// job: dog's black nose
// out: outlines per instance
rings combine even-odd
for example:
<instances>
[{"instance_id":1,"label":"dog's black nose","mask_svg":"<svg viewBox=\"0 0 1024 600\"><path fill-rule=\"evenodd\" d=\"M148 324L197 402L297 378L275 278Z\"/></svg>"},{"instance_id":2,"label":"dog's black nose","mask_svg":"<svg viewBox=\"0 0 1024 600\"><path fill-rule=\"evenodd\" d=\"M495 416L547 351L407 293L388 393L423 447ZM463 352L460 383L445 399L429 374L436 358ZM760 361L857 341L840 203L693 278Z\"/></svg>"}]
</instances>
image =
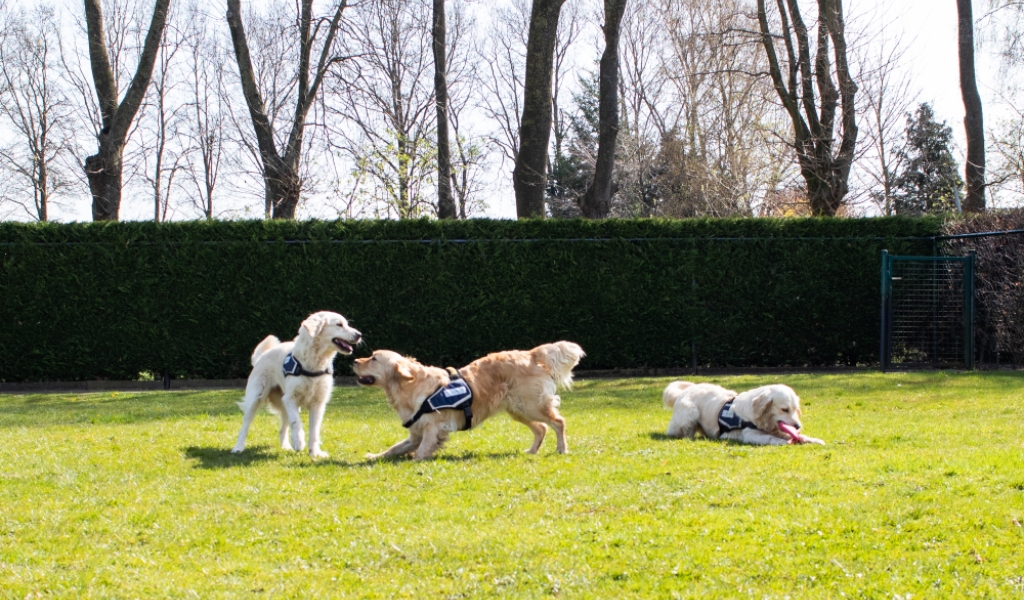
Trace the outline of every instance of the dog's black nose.
<instances>
[{"instance_id":1,"label":"dog's black nose","mask_svg":"<svg viewBox=\"0 0 1024 600\"><path fill-rule=\"evenodd\" d=\"M361 344L363 341L361 333L356 332L354 344Z\"/></svg>"}]
</instances>

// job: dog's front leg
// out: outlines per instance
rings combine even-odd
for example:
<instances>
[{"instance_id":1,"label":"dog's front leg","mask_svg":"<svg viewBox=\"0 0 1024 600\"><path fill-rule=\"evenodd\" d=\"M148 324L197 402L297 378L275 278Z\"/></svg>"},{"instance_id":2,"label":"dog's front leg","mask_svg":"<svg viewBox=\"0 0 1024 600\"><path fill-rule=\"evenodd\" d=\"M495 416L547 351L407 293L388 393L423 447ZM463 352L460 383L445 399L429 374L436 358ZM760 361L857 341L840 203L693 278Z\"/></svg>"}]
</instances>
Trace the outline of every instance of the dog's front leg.
<instances>
[{"instance_id":1,"label":"dog's front leg","mask_svg":"<svg viewBox=\"0 0 1024 600\"><path fill-rule=\"evenodd\" d=\"M300 416L300 412L294 401L290 395L285 395L282 400L288 420L291 437L291 443L293 451L302 451L305 447L304 433Z\"/></svg>"},{"instance_id":2,"label":"dog's front leg","mask_svg":"<svg viewBox=\"0 0 1024 600\"><path fill-rule=\"evenodd\" d=\"M744 443L756 445L787 445L788 441L778 437L770 435L759 430L751 429L733 430L722 437L736 440ZM736 435L738 430L739 436Z\"/></svg>"},{"instance_id":3,"label":"dog's front leg","mask_svg":"<svg viewBox=\"0 0 1024 600\"><path fill-rule=\"evenodd\" d=\"M377 454L367 454L367 458L372 459L377 459L389 457L400 456L407 454L415 450L420 445L421 437L411 436L403 441L397 443L385 451Z\"/></svg>"},{"instance_id":4,"label":"dog's front leg","mask_svg":"<svg viewBox=\"0 0 1024 600\"><path fill-rule=\"evenodd\" d=\"M330 455L320 449L321 442L320 437L320 431L323 415L326 407L326 403L316 403L309 407L309 443L308 445L310 457L315 460L322 458L326 458Z\"/></svg>"},{"instance_id":5,"label":"dog's front leg","mask_svg":"<svg viewBox=\"0 0 1024 600\"><path fill-rule=\"evenodd\" d=\"M424 427L423 438L415 452L414 457L415 460L423 460L432 458L434 454L443 444L446 441L448 433L433 425L428 425Z\"/></svg>"}]
</instances>

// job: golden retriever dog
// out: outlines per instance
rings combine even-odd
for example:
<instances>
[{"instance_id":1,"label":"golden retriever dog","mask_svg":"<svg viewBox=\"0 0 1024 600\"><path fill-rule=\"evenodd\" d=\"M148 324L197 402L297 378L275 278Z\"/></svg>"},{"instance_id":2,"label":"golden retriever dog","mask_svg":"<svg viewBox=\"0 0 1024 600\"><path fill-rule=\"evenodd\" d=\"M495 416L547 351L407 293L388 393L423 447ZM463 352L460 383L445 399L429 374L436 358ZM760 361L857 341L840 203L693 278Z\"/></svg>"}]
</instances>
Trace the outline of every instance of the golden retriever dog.
<instances>
[{"instance_id":1,"label":"golden retriever dog","mask_svg":"<svg viewBox=\"0 0 1024 600\"><path fill-rule=\"evenodd\" d=\"M803 435L798 431L802 428L800 400L794 390L784 385L768 385L738 394L721 386L705 383L696 384L684 381L676 381L669 384L663 392L663 402L666 408L674 411L668 427L667 435L676 438L693 438L698 431L709 439L727 439L755 445L784 445L792 443L811 443L825 445L824 441Z\"/></svg>"},{"instance_id":2,"label":"golden retriever dog","mask_svg":"<svg viewBox=\"0 0 1024 600\"><path fill-rule=\"evenodd\" d=\"M515 420L525 424L534 434L533 444L526 452L533 454L538 452L550 425L557 435L557 452L566 454L565 420L559 413L560 398L555 391L571 386L573 369L585 354L578 344L564 341L539 346L529 351L506 351L489 354L456 371L427 366L392 351L378 350L369 358L356 359L353 367L359 385L379 387L385 392L388 403L398 414L409 433L408 437L380 454L367 455L372 459L412 454L418 460L431 458L452 432L477 426L502 409ZM448 406L447 394L461 401L460 406Z\"/></svg>"},{"instance_id":3,"label":"golden retriever dog","mask_svg":"<svg viewBox=\"0 0 1024 600\"><path fill-rule=\"evenodd\" d=\"M321 450L320 430L322 418L333 387L333 360L336 354L350 355L362 337L359 331L350 326L344 316L331 312L323 311L312 314L301 323L297 336L293 341L282 342L273 335L268 336L256 347L251 358L253 369L248 379L245 396L238 404L244 414L242 427L232 452L237 453L244 451L250 424L261 407L265 406L280 417L280 444L283 449L301 451L305 446L299 410L306 408L309 413L309 455L315 460L329 455Z\"/></svg>"}]
</instances>

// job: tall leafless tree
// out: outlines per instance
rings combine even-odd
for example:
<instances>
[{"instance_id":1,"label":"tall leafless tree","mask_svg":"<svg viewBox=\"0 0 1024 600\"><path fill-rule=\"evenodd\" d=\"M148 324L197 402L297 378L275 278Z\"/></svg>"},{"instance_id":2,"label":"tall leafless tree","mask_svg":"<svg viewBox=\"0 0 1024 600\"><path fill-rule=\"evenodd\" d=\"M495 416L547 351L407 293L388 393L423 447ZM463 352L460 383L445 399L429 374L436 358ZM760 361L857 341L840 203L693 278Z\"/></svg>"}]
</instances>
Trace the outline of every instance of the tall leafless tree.
<instances>
[{"instance_id":1,"label":"tall leafless tree","mask_svg":"<svg viewBox=\"0 0 1024 600\"><path fill-rule=\"evenodd\" d=\"M451 153L448 128L448 96L446 56L446 25L444 0L433 0L432 29L433 52L435 69L434 74L434 87L436 111L438 190L438 217L442 219L452 219L458 216L452 193L452 180Z\"/></svg>"},{"instance_id":2,"label":"tall leafless tree","mask_svg":"<svg viewBox=\"0 0 1024 600\"><path fill-rule=\"evenodd\" d=\"M548 147L550 139L552 119L552 72L559 17L564 0L533 0L530 22L525 66L523 110L520 121L520 146L513 175L518 218L544 217L548 158Z\"/></svg>"},{"instance_id":3,"label":"tall leafless tree","mask_svg":"<svg viewBox=\"0 0 1024 600\"><path fill-rule=\"evenodd\" d=\"M967 191L963 209L968 212L983 212L985 208L985 137L982 102L977 87L974 54L974 22L971 0L957 0L958 20L959 62L960 84L965 110L965 125L967 144L967 157L965 170Z\"/></svg>"},{"instance_id":4,"label":"tall leafless tree","mask_svg":"<svg viewBox=\"0 0 1024 600\"><path fill-rule=\"evenodd\" d=\"M186 167L184 175L188 182L185 192L191 203L207 220L214 217L214 195L224 160L228 121L226 117L227 87L224 74L227 64L224 48L214 30L210 20L197 1L184 11L186 20L183 41L185 56L186 117L184 121L183 135L188 141L188 151L185 157Z\"/></svg>"},{"instance_id":5,"label":"tall leafless tree","mask_svg":"<svg viewBox=\"0 0 1024 600\"><path fill-rule=\"evenodd\" d=\"M863 105L861 111L865 118L863 153L858 160L870 196L884 216L894 214L894 184L897 173L902 170L902 154L896 150L905 140L906 114L910 113L918 98L910 73L904 69L904 58L908 48L900 35L892 35L888 27L875 25L877 39L868 39L857 49L859 70L857 78L861 83L860 98Z\"/></svg>"},{"instance_id":6,"label":"tall leafless tree","mask_svg":"<svg viewBox=\"0 0 1024 600\"><path fill-rule=\"evenodd\" d=\"M41 221L49 220L52 200L73 187L74 181L62 169L70 155L73 136L69 100L60 81L59 22L53 8L47 5L40 5L31 10L22 7L12 12L0 3L0 123L8 125L11 139L0 142L0 172L8 172L1 196L9 193L30 217Z\"/></svg>"},{"instance_id":7,"label":"tall leafless tree","mask_svg":"<svg viewBox=\"0 0 1024 600\"><path fill-rule=\"evenodd\" d=\"M176 57L184 44L182 32L174 23L176 10L172 7L169 18L171 25L167 26L159 48L152 78L146 99L140 111L141 128L140 141L143 147L143 177L149 186L153 196L154 220L158 222L165 221L171 208L171 201L175 180L184 168L186 159L187 149L183 147L180 133L187 107L178 88L184 87L178 77Z\"/></svg>"},{"instance_id":8,"label":"tall leafless tree","mask_svg":"<svg viewBox=\"0 0 1024 600\"><path fill-rule=\"evenodd\" d=\"M436 175L436 147L432 138L436 112L433 82L432 39L422 34L430 28L431 6L423 0L367 0L354 15L347 51L355 57L332 82L330 104L342 121L336 133L340 150L354 162L356 172L364 178L369 193L366 202L376 205L375 212L404 218L440 213L428 188L432 176ZM455 56L450 53L447 63L455 62ZM446 36L450 45L454 36Z\"/></svg>"},{"instance_id":9,"label":"tall leafless tree","mask_svg":"<svg viewBox=\"0 0 1024 600\"><path fill-rule=\"evenodd\" d=\"M296 70L295 107L288 136L282 152L278 150L274 129L255 72L243 20L240 0L227 0L227 19L235 52L242 88L254 129L263 170L267 201L272 207L272 218L294 219L302 189L301 166L304 136L307 125L307 117L319 92L325 76L332 65L342 59L335 55L335 41L348 0L342 0L335 4L332 16L313 21L313 0L301 0L298 17L298 40L299 58ZM319 57L315 64L311 63L316 43L321 43ZM322 33L322 41L317 38Z\"/></svg>"},{"instance_id":10,"label":"tall leafless tree","mask_svg":"<svg viewBox=\"0 0 1024 600\"><path fill-rule=\"evenodd\" d=\"M767 54L774 87L791 120L794 134L793 145L805 183L811 211L817 215L834 215L842 205L849 188L848 180L855 153L858 133L855 101L857 86L851 77L847 56L842 0L818 0L818 27L814 54L810 50L809 32L797 0L776 0L777 21L770 21L765 0L757 0L758 18L763 46ZM779 39L785 51L784 58L780 59L778 51ZM781 29L778 33L771 30L772 23ZM837 128L840 139L836 148ZM837 123L837 110L842 107Z\"/></svg>"},{"instance_id":11,"label":"tall leafless tree","mask_svg":"<svg viewBox=\"0 0 1024 600\"><path fill-rule=\"evenodd\" d=\"M109 56L104 28L101 0L85 0L85 9L91 70L102 122L98 137L99 147L97 153L86 158L84 166L93 200L93 218L98 221L118 220L121 202L123 157L125 143L131 126L142 103L149 85L167 18L169 0L156 0L151 21L139 59L137 68L124 98L118 101L118 88Z\"/></svg>"},{"instance_id":12,"label":"tall leafless tree","mask_svg":"<svg viewBox=\"0 0 1024 600\"><path fill-rule=\"evenodd\" d=\"M588 218L605 218L610 214L616 143L619 126L619 103L618 99L619 81L619 36L621 20L626 6L626 0L604 0L604 23L602 27L604 35L605 47L600 61L599 74L599 128L597 157L593 179L587 191L581 199L580 206L583 215Z\"/></svg>"}]
</instances>

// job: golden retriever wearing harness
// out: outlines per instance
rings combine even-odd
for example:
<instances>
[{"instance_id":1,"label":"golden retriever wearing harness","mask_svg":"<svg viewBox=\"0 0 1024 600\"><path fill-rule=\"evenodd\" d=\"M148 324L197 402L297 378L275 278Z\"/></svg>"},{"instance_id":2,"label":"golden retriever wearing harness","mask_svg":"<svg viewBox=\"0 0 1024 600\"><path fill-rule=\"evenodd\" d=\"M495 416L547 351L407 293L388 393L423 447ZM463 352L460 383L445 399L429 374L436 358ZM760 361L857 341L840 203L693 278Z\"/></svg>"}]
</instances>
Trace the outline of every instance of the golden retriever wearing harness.
<instances>
[{"instance_id":1,"label":"golden retriever wearing harness","mask_svg":"<svg viewBox=\"0 0 1024 600\"><path fill-rule=\"evenodd\" d=\"M384 391L388 402L409 429L409 437L371 458L402 456L413 452L416 460L431 458L447 439L451 432L476 426L499 411L505 411L515 420L524 424L534 433L534 440L527 453L537 453L544 439L549 426L555 430L558 453L566 453L565 420L559 413L560 398L555 391L571 386L573 369L585 354L578 344L564 341L539 346L529 351L508 351L492 353L473 362L457 371L472 392L471 422L467 424L465 411L458 409L442 409L420 415L425 402L452 381L450 373L444 369L423 365L413 359L388 350L376 350L371 357L356 359L353 368L360 385L378 387Z\"/></svg>"}]
</instances>

